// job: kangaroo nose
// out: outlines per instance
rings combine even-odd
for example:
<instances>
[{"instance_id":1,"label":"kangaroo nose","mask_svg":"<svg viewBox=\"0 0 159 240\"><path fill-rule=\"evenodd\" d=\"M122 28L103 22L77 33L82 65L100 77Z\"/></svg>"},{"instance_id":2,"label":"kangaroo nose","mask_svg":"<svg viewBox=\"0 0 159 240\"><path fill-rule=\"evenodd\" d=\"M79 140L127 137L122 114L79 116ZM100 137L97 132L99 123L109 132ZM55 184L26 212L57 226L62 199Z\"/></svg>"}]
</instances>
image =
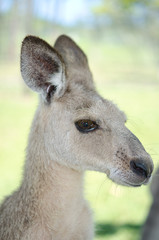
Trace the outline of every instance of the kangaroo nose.
<instances>
[{"instance_id":1,"label":"kangaroo nose","mask_svg":"<svg viewBox=\"0 0 159 240\"><path fill-rule=\"evenodd\" d=\"M152 168L149 166L147 166L149 165L142 160L140 159L138 160L133 160L130 162L130 166L131 170L139 176L146 177L144 178L148 178L150 177L152 172Z\"/></svg>"}]
</instances>

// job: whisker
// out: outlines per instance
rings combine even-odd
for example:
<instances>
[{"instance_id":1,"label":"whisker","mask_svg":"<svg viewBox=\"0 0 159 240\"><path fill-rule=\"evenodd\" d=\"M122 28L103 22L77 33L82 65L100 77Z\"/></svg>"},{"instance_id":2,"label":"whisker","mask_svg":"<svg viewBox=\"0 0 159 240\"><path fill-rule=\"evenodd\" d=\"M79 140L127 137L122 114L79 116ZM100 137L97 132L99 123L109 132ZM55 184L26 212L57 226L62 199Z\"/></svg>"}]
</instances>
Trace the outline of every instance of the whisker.
<instances>
[{"instance_id":1,"label":"whisker","mask_svg":"<svg viewBox=\"0 0 159 240\"><path fill-rule=\"evenodd\" d=\"M98 197L101 190L103 186L106 182L107 179L105 177L104 181L103 179L100 185L96 194L95 201L95 206L97 203Z\"/></svg>"}]
</instances>

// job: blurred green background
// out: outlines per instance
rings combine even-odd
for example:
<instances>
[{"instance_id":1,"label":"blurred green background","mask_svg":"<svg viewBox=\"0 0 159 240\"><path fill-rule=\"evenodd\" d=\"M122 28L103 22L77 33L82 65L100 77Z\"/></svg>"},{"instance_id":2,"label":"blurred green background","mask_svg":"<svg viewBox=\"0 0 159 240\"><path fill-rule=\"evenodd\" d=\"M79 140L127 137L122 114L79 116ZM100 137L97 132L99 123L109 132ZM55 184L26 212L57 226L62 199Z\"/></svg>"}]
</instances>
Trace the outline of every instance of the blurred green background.
<instances>
[{"instance_id":1,"label":"blurred green background","mask_svg":"<svg viewBox=\"0 0 159 240\"><path fill-rule=\"evenodd\" d=\"M25 149L27 142L27 138L32 119L38 102L36 94L32 93L24 84L20 74L19 64L21 43L24 37L29 34L36 35L53 44L57 36L64 33L72 37L82 48L87 54L97 88L102 96L115 102L128 116L128 127L137 135L153 158L154 164L158 167L159 149L159 27L159 0L153 0L81 0L4 0L0 0L0 201L14 190L20 183L25 155ZM151 198L148 185L136 189L117 186L107 179L104 174L89 172L86 175L86 183L85 190L87 198L90 202L93 209L96 227L96 240L135 240L140 239L140 233L151 203Z\"/></svg>"}]
</instances>

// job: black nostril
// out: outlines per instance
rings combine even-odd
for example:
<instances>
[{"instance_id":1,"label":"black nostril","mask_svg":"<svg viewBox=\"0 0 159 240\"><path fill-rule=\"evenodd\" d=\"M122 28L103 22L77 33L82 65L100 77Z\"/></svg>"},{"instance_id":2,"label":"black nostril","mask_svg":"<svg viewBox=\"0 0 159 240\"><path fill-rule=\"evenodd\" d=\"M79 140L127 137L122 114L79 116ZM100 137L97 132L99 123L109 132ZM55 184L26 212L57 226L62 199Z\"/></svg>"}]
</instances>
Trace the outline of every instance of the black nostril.
<instances>
[{"instance_id":1,"label":"black nostril","mask_svg":"<svg viewBox=\"0 0 159 240\"><path fill-rule=\"evenodd\" d=\"M139 161L135 160L137 161L131 161L130 163L130 167L133 172L140 176L142 176L146 178L151 176L151 172L150 174L148 167L143 162Z\"/></svg>"}]
</instances>

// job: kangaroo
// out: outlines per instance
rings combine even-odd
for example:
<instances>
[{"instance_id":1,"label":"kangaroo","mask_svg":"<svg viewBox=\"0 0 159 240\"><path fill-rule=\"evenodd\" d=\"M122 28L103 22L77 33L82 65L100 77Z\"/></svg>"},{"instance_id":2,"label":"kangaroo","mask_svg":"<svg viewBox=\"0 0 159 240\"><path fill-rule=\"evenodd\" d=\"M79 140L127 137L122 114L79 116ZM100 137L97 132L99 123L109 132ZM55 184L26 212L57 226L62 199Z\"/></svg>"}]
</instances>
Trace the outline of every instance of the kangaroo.
<instances>
[{"instance_id":1,"label":"kangaroo","mask_svg":"<svg viewBox=\"0 0 159 240\"><path fill-rule=\"evenodd\" d=\"M158 168L155 175L153 177L151 185L151 192L153 197L153 201L149 211L149 213L143 228L142 235L141 239L144 240L159 240L159 168Z\"/></svg>"},{"instance_id":2,"label":"kangaroo","mask_svg":"<svg viewBox=\"0 0 159 240\"><path fill-rule=\"evenodd\" d=\"M21 56L21 70L22 76L27 86L39 94L39 104L31 128L26 154L26 158L22 183L18 190L4 200L0 209L0 240L7 240L92 240L94 236L92 214L88 204L84 198L83 187L83 178L86 170L91 170L103 172L115 183L127 186L138 187L149 182L153 168L153 164L151 158L138 139L125 126L126 118L125 114L121 111L111 102L104 99L96 92L86 56L73 40L63 34L55 42L54 48L38 37L31 36L27 36L22 43Z\"/></svg>"}]
</instances>

